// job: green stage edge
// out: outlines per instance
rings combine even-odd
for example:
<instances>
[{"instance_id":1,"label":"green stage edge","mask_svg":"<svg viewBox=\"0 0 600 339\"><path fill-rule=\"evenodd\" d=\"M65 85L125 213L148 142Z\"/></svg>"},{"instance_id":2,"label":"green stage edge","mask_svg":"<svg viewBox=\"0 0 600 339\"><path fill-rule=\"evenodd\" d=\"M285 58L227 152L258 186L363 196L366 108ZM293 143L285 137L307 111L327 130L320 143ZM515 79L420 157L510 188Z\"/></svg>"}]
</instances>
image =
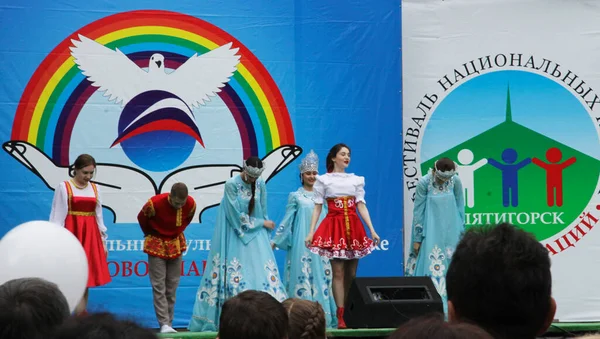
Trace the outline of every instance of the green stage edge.
<instances>
[{"instance_id":1,"label":"green stage edge","mask_svg":"<svg viewBox=\"0 0 600 339\"><path fill-rule=\"evenodd\" d=\"M547 333L568 333L589 332L600 332L600 322L583 322L571 323L563 322L561 323L553 323L549 329L548 329Z\"/></svg>"},{"instance_id":2,"label":"green stage edge","mask_svg":"<svg viewBox=\"0 0 600 339\"><path fill-rule=\"evenodd\" d=\"M583 322L581 323L553 323L547 333L574 333L583 332L600 331L600 322ZM331 330L327 332L327 338L338 337L373 337L390 335L395 329L387 329L357 329L335 330ZM158 334L158 338L171 338L176 339L180 338L195 339L212 339L216 338L217 332L178 332L180 333L164 334Z\"/></svg>"},{"instance_id":3,"label":"green stage edge","mask_svg":"<svg viewBox=\"0 0 600 339\"><path fill-rule=\"evenodd\" d=\"M385 328L381 329L356 329L334 330L327 330L327 338L338 337L355 337L386 336L392 333L396 328L390 328L386 329ZM159 338L174 338L172 339L184 338L191 339L189 338L200 339L212 339L216 338L217 332L178 332L180 333L164 334L158 334Z\"/></svg>"}]
</instances>

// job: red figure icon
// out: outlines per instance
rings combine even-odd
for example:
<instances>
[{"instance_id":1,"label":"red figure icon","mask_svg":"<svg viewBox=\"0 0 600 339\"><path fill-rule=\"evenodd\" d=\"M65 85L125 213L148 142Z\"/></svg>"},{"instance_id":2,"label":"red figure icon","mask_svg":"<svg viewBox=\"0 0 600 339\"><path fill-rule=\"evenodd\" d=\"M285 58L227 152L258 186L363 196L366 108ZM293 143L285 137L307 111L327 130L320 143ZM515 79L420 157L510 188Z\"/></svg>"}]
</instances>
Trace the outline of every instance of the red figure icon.
<instances>
[{"instance_id":1,"label":"red figure icon","mask_svg":"<svg viewBox=\"0 0 600 339\"><path fill-rule=\"evenodd\" d=\"M549 162L548 164L537 158L533 158L532 162L538 166L546 170L547 194L547 206L554 206L554 198L556 193L556 205L560 207L563 203L563 182L562 173L565 168L576 162L576 158L572 157L562 163L558 163L562 160L562 152L557 148L554 147L547 150L546 157Z\"/></svg>"}]
</instances>

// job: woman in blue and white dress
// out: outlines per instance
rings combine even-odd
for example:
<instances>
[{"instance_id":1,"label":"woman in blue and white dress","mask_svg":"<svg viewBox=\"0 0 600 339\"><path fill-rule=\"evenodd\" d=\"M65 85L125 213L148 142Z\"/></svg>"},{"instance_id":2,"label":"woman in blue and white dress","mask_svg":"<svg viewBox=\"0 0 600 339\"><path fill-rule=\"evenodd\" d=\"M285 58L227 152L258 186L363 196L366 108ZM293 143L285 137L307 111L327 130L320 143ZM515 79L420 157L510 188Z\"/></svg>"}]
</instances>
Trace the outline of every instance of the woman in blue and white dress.
<instances>
[{"instance_id":1,"label":"woman in blue and white dress","mask_svg":"<svg viewBox=\"0 0 600 339\"><path fill-rule=\"evenodd\" d=\"M332 269L328 258L312 253L305 245L305 239L309 232L311 219L315 204L313 200L314 194L313 189L318 173L318 157L312 150L302 161L300 167L300 175L302 186L296 191L289 194L286 212L272 242L274 246L287 251L284 278L284 284L289 297L315 301L321 304L325 313L327 328L337 328L336 306L332 296ZM319 222L326 216L326 212L321 214Z\"/></svg>"},{"instance_id":2,"label":"woman in blue and white dress","mask_svg":"<svg viewBox=\"0 0 600 339\"><path fill-rule=\"evenodd\" d=\"M446 273L451 261L451 257L464 230L465 216L464 196L462 183L456 172L456 165L450 158L442 158L435 162L434 168L420 180L417 185L414 203L412 229L412 246L407 263L405 276L430 276L443 301L444 311L447 316Z\"/></svg>"},{"instance_id":3,"label":"woman in blue and white dress","mask_svg":"<svg viewBox=\"0 0 600 339\"><path fill-rule=\"evenodd\" d=\"M233 177L225 182L224 194L218 212L210 251L193 310L193 314L188 329L197 332L218 330L222 305L228 299L245 290L257 290L267 292L280 301L286 300L287 295L281 281L273 251L270 245L270 231L274 229L275 223L267 218L267 194L265 182L259 177L264 169L262 161L256 157L250 157L245 161L244 170L240 175Z\"/></svg>"}]
</instances>

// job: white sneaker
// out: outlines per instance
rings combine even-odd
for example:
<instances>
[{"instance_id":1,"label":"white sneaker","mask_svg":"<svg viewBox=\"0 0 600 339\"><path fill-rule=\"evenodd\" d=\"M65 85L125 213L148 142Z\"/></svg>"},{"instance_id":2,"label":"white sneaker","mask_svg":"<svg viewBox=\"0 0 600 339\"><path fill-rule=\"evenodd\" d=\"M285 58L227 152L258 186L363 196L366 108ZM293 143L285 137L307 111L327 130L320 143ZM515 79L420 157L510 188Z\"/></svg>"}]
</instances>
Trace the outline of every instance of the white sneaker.
<instances>
[{"instance_id":1,"label":"white sneaker","mask_svg":"<svg viewBox=\"0 0 600 339\"><path fill-rule=\"evenodd\" d=\"M177 331L170 326L168 325L162 325L160 329L160 333L177 333Z\"/></svg>"}]
</instances>

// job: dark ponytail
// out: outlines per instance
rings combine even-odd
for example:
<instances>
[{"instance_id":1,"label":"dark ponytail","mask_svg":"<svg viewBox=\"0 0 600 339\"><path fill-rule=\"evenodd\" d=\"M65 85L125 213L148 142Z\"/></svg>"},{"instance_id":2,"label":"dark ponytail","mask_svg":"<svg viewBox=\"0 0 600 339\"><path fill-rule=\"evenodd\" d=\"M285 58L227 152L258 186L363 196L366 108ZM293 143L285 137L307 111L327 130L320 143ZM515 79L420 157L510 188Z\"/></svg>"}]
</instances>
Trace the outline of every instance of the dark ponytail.
<instances>
[{"instance_id":1,"label":"dark ponytail","mask_svg":"<svg viewBox=\"0 0 600 339\"><path fill-rule=\"evenodd\" d=\"M334 164L332 159L336 157L338 152L343 148L347 148L349 152L351 151L349 147L346 144L342 143L338 143L331 148L327 156L326 161L326 168L328 173L332 172L334 168Z\"/></svg>"},{"instance_id":2,"label":"dark ponytail","mask_svg":"<svg viewBox=\"0 0 600 339\"><path fill-rule=\"evenodd\" d=\"M249 202L248 209L248 214L251 215L254 209L255 203L255 198L256 182L252 182L251 187L251 198ZM258 157L252 156L245 161L246 165L258 168L262 168L263 167L263 163L262 162Z\"/></svg>"},{"instance_id":3,"label":"dark ponytail","mask_svg":"<svg viewBox=\"0 0 600 339\"><path fill-rule=\"evenodd\" d=\"M253 212L255 204L255 198L256 182L253 182L251 185L251 191L252 195L248 206L248 213L249 215Z\"/></svg>"}]
</instances>

